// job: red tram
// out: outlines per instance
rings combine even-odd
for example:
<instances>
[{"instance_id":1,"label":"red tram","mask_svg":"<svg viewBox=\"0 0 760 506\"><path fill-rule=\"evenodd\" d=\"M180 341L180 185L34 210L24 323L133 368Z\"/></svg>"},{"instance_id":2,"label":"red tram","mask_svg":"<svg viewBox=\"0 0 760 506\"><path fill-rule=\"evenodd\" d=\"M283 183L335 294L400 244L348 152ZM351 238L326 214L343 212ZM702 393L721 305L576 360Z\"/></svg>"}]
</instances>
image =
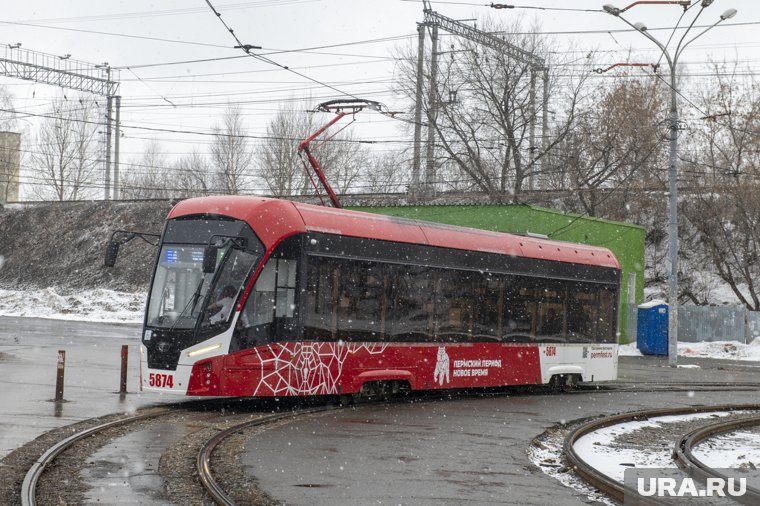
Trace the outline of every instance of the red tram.
<instances>
[{"instance_id":1,"label":"red tram","mask_svg":"<svg viewBox=\"0 0 760 506\"><path fill-rule=\"evenodd\" d=\"M279 200L240 196L199 198L182 201L170 211L161 239L146 312L141 347L141 388L197 396L296 396L374 394L379 390L464 388L574 381L614 380L617 373L617 313L620 278L620 264L608 249L416 221Z\"/></svg>"}]
</instances>

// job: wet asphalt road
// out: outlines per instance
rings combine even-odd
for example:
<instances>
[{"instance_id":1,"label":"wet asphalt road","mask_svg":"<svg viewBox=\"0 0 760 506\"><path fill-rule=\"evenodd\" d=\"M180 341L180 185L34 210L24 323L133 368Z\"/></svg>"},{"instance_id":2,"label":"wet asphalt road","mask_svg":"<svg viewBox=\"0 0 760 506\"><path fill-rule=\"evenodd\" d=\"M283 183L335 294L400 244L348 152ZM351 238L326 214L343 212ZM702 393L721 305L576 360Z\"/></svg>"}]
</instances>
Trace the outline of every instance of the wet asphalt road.
<instances>
[{"instance_id":1,"label":"wet asphalt road","mask_svg":"<svg viewBox=\"0 0 760 506\"><path fill-rule=\"evenodd\" d=\"M642 387L638 392L602 391L561 395L544 393L516 393L500 396L385 405L364 405L355 410L344 410L270 429L248 441L242 462L248 474L255 476L262 489L292 505L326 505L383 504L399 505L520 504L557 506L587 504L589 500L544 474L531 463L526 452L533 438L558 422L625 411L701 404L760 403L760 391L727 392L698 389L691 391L645 391L650 387L670 383L743 382L760 384L760 363L702 359L679 359L679 363L697 365L701 368L670 368L665 357L621 357L619 376L624 383Z\"/></svg>"},{"instance_id":2,"label":"wet asphalt road","mask_svg":"<svg viewBox=\"0 0 760 506\"><path fill-rule=\"evenodd\" d=\"M526 453L531 440L558 421L653 407L740 402L760 402L760 392L729 394L725 392L697 392L691 397L685 392L602 392L570 395L527 394L378 406L361 406L355 410L341 411L268 430L248 441L243 462L249 474L256 477L261 488L290 505L380 504L427 505L488 505L497 504L572 505L589 503L587 499L544 474L531 463Z\"/></svg>"},{"instance_id":3,"label":"wet asphalt road","mask_svg":"<svg viewBox=\"0 0 760 506\"><path fill-rule=\"evenodd\" d=\"M89 418L117 412L131 411L141 406L162 402L164 398L156 396L144 396L137 392L139 373L138 351L140 325L74 322L28 318L0 317L0 458L15 448L48 430ZM58 350L66 350L66 362L64 388L64 403L54 403ZM129 345L128 395L119 396L121 348L123 344Z\"/></svg>"},{"instance_id":4,"label":"wet asphalt road","mask_svg":"<svg viewBox=\"0 0 760 506\"><path fill-rule=\"evenodd\" d=\"M359 406L303 419L269 429L247 441L241 463L262 489L291 505L400 504L408 505L501 504L571 505L588 503L587 499L545 475L529 461L526 451L533 437L560 421L658 406L760 402L760 392L720 392L695 390L693 394L681 391L649 392L599 392L565 395L541 393L515 393L500 396ZM117 396L120 344L130 345L130 390L136 388L139 326L64 322L0 317L0 428L1 456L46 430L97 415L134 409L138 406L170 400L153 394ZM153 473L171 430L127 434L92 457L103 464L103 470L93 469L86 479L92 488L90 500L124 503L156 502L161 494L162 480ZM701 369L675 369L667 367L665 358L621 357L620 378L626 382L640 384L686 381L696 382L719 381L760 382L760 363L689 359L681 363L698 363ZM60 408L49 402L54 390L56 349L67 349L67 402ZM135 469L135 479L119 480L130 484L123 494L114 494L106 470L123 461L144 462ZM164 443L151 440L156 433L163 433Z\"/></svg>"}]
</instances>

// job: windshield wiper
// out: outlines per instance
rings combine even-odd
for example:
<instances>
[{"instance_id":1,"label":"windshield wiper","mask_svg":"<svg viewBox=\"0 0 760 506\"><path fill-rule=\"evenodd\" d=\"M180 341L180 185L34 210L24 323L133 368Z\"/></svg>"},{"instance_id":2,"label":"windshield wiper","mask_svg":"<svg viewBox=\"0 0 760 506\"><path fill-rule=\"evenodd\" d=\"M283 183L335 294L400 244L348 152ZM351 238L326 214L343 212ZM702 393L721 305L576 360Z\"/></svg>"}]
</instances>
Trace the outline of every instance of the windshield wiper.
<instances>
[{"instance_id":1,"label":"windshield wiper","mask_svg":"<svg viewBox=\"0 0 760 506\"><path fill-rule=\"evenodd\" d=\"M188 308L192 303L191 315L197 304L197 302L200 297L202 287L205 281L205 277L202 277L197 287L192 296L178 316L172 325L169 331L173 331L180 320L184 315Z\"/></svg>"}]
</instances>

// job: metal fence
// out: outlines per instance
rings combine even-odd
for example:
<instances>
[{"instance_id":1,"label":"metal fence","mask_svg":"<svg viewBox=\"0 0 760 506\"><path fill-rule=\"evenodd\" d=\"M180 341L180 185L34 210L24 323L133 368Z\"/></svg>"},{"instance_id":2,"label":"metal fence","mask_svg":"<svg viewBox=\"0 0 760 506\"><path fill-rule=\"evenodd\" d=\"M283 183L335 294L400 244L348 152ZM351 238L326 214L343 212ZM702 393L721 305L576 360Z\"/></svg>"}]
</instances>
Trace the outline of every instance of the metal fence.
<instances>
[{"instance_id":1,"label":"metal fence","mask_svg":"<svg viewBox=\"0 0 760 506\"><path fill-rule=\"evenodd\" d=\"M680 305L678 311L678 342L725 341L737 341L747 344L760 336L760 311L750 311L740 306L686 306ZM626 314L626 331L630 341L635 341L637 334L638 307L634 304L628 304Z\"/></svg>"}]
</instances>

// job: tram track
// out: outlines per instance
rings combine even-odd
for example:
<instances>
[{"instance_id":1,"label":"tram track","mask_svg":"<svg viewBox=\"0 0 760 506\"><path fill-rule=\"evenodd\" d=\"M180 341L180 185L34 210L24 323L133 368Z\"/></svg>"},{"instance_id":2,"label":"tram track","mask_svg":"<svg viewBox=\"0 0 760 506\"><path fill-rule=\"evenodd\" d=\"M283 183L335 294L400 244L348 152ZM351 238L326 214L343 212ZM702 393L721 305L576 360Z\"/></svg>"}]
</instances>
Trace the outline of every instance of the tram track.
<instances>
[{"instance_id":1,"label":"tram track","mask_svg":"<svg viewBox=\"0 0 760 506\"><path fill-rule=\"evenodd\" d=\"M24 477L21 488L21 506L37 506L37 486L45 470L54 462L57 457L83 439L112 428L159 417L177 411L172 409L164 409L158 411L125 417L94 426L76 433L60 441L49 448L36 460Z\"/></svg>"},{"instance_id":2,"label":"tram track","mask_svg":"<svg viewBox=\"0 0 760 506\"><path fill-rule=\"evenodd\" d=\"M187 402L166 409L150 408L151 411L117 418L81 430L51 445L30 465L21 485L21 505L38 505L36 494L37 485L44 473L59 456L91 436L115 430L110 437L117 439L129 431L144 430L152 419L168 418L164 422L171 423L171 415L188 417L182 421L200 428L194 436L180 442L175 446L192 446L194 452L193 463L176 473L189 477L195 476L206 492L204 503L210 498L217 504L248 503L243 489L249 486L246 482L229 478L229 458L223 456L235 448L239 450L257 427L270 426L305 416L335 409L330 405L316 407L312 405L278 406L288 411L271 412L275 405L264 405L242 400ZM575 429L564 441L567 460L580 477L621 502L625 492L624 487L586 463L574 452L573 445L579 438L596 430L616 424L665 416L719 411L760 410L760 405L704 406L631 412L590 421ZM681 447L684 454L684 467L699 467L691 455L691 447L711 435L732 430L728 424L725 429L715 423L716 428L695 434L685 434L683 439L689 437ZM455 399L472 397L464 394L439 392L439 395L424 395L425 400ZM582 388L572 392L580 395L605 392L605 388ZM694 389L734 386L704 383L699 385L687 385ZM236 434L240 439L220 451L219 446ZM216 474L222 478L219 482L214 474L216 465L211 458L225 460ZM175 503L187 502L186 498L174 496L170 493L168 498ZM516 391L484 393L485 397L502 394L520 393ZM45 504L56 501L43 494ZM752 423L744 422L748 425L760 424L760 415ZM80 463L73 474L86 464ZM755 388L754 384L747 384L742 387ZM673 388L676 384L668 384L667 388ZM613 393L618 389L610 389L608 393ZM241 422L238 417L248 417ZM123 432L118 434L119 426Z\"/></svg>"},{"instance_id":3,"label":"tram track","mask_svg":"<svg viewBox=\"0 0 760 506\"><path fill-rule=\"evenodd\" d=\"M231 496L213 476L211 463L212 455L220 443L232 435L251 428L281 421L290 418L294 418L294 413L279 413L248 421L235 425L216 434L204 444L198 453L196 461L196 467L200 481L205 489L217 504L225 506L233 506L237 504ZM332 410L337 408L329 406L298 411L297 416L303 416Z\"/></svg>"},{"instance_id":4,"label":"tram track","mask_svg":"<svg viewBox=\"0 0 760 506\"><path fill-rule=\"evenodd\" d=\"M663 417L726 412L731 413L746 411L760 412L760 404L748 404L746 405L713 405L655 409L616 414L586 421L572 429L564 438L563 453L569 468L586 483L617 501L622 503L626 497L634 497L638 499L637 504L647 505L664 504L655 497L642 497L637 491L627 487L624 483L603 472L585 459L576 451L575 444L583 437L603 429L632 422L641 422ZM693 456L692 448L705 439L718 434L729 432L748 426L760 425L760 413L752 416L706 424L683 435L674 442L673 457L676 464L687 474L699 480L709 477L725 478L725 476ZM748 488L746 496L747 500L746 504L760 504L760 491Z\"/></svg>"},{"instance_id":5,"label":"tram track","mask_svg":"<svg viewBox=\"0 0 760 506\"><path fill-rule=\"evenodd\" d=\"M684 435L675 444L674 459L677 465L691 476L702 481L711 478L716 478L726 481L729 477L724 473L717 471L695 456L692 450L700 443L715 436L732 432L749 427L760 426L760 415L734 420L724 421L706 425ZM748 486L745 494L736 499L744 504L760 505L760 489Z\"/></svg>"},{"instance_id":6,"label":"tram track","mask_svg":"<svg viewBox=\"0 0 760 506\"><path fill-rule=\"evenodd\" d=\"M116 417L103 423L92 424L52 444L28 467L20 487L19 502L13 502L25 506L35 506L39 504L77 503L83 499L82 492L73 481L85 468L93 453L110 442L133 432L149 429L153 423L177 423L180 419L195 429L178 442L177 446L184 446L189 443L200 449L195 460L196 476L207 495L204 499L196 490L196 499L189 502L209 503L209 498L218 504L235 504L232 494L227 492L214 477L212 473L211 457L217 447L228 437L255 428L335 409L335 406L305 407L269 414L244 409L239 413L229 413L226 409L230 400L212 401L191 402L160 409L150 408L142 413ZM65 474L66 490L55 485L61 481L60 473ZM73 469L67 459L77 461ZM238 424L236 417L246 419ZM50 494L50 489L58 489L55 494ZM181 497L176 503L186 502Z\"/></svg>"}]
</instances>

